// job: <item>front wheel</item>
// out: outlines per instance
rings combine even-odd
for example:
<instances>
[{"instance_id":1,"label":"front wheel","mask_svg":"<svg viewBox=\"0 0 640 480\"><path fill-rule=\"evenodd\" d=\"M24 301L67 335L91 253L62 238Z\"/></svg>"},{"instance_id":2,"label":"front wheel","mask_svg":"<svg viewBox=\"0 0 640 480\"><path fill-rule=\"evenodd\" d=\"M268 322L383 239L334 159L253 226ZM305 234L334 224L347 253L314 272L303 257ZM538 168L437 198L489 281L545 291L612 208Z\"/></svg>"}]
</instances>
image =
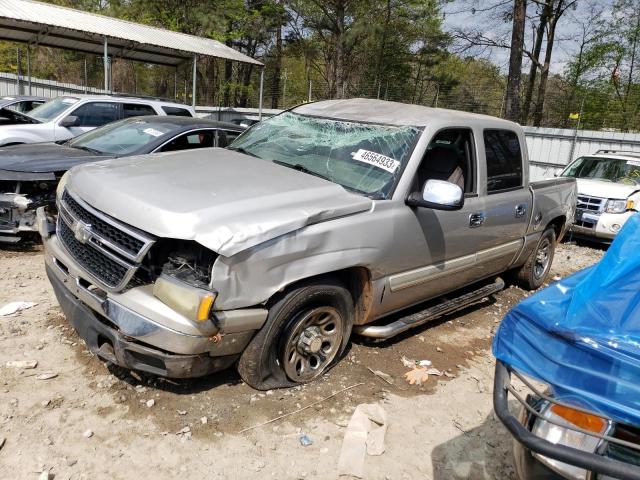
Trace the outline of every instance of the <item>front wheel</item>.
<instances>
[{"instance_id":1,"label":"front wheel","mask_svg":"<svg viewBox=\"0 0 640 480\"><path fill-rule=\"evenodd\" d=\"M261 390L291 386L311 381L326 372L339 360L347 346L352 327L354 307L350 292L340 282L329 280L305 284L288 291L270 307L266 323L245 349L239 361L238 370L244 381L254 388Z\"/></svg>"},{"instance_id":2,"label":"front wheel","mask_svg":"<svg viewBox=\"0 0 640 480\"><path fill-rule=\"evenodd\" d=\"M516 271L516 281L524 288L530 290L534 290L543 285L547 278L553 261L555 250L556 241L555 230L549 226L543 233L535 249L522 267Z\"/></svg>"}]
</instances>

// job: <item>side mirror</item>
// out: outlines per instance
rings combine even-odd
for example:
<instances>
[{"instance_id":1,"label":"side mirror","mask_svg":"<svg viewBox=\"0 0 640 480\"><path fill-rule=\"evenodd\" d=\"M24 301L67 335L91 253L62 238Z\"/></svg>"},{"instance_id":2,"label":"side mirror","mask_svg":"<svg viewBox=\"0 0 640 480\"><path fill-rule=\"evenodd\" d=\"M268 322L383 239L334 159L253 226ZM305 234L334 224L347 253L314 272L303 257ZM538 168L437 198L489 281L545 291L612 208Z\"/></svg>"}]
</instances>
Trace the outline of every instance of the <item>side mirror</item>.
<instances>
[{"instance_id":1,"label":"side mirror","mask_svg":"<svg viewBox=\"0 0 640 480\"><path fill-rule=\"evenodd\" d=\"M430 208L438 210L460 210L464 205L464 193L461 187L453 183L441 180L430 179L426 182L422 193L414 192L407 198L406 203L408 206Z\"/></svg>"},{"instance_id":2,"label":"side mirror","mask_svg":"<svg viewBox=\"0 0 640 480\"><path fill-rule=\"evenodd\" d=\"M74 127L79 126L80 122L80 118L76 116L72 115L70 115L65 117L60 121L59 125L62 127Z\"/></svg>"}]
</instances>

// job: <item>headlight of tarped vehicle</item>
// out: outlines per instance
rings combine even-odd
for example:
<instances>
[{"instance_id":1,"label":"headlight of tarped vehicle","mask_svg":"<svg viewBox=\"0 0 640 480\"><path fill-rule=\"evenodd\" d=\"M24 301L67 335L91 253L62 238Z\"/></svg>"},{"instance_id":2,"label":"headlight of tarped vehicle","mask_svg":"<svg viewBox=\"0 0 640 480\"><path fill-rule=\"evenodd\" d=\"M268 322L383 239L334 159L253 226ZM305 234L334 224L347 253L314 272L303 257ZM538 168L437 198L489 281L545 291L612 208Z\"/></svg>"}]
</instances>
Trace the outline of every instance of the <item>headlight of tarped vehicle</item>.
<instances>
[{"instance_id":1,"label":"headlight of tarped vehicle","mask_svg":"<svg viewBox=\"0 0 640 480\"><path fill-rule=\"evenodd\" d=\"M215 292L195 287L169 275L162 274L154 283L153 294L160 300L175 311L196 322L202 322L208 320L214 303L217 296Z\"/></svg>"},{"instance_id":2,"label":"headlight of tarped vehicle","mask_svg":"<svg viewBox=\"0 0 640 480\"><path fill-rule=\"evenodd\" d=\"M624 213L629 209L633 209L633 200L617 200L611 199L606 202L605 208L605 213ZM631 203L631 206L628 204Z\"/></svg>"},{"instance_id":3,"label":"headlight of tarped vehicle","mask_svg":"<svg viewBox=\"0 0 640 480\"><path fill-rule=\"evenodd\" d=\"M559 444L590 453L595 453L600 442L599 438L551 423L547 419L559 424L581 429L601 435L605 435L612 427L609 421L595 415L585 413L562 405L547 403L543 408L541 412L543 419L537 418L533 425L532 432L537 436L555 444ZM570 479L583 480L587 478L586 470L533 453L536 458L553 470Z\"/></svg>"}]
</instances>

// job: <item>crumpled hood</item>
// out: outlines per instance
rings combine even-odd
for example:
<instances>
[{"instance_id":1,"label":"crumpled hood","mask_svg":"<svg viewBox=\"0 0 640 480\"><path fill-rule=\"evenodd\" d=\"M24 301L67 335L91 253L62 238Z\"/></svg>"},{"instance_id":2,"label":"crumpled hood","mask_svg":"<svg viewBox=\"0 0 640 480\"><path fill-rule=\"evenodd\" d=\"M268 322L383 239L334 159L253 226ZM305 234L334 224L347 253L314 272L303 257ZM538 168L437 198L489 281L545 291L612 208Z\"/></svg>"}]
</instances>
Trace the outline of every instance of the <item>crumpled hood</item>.
<instances>
[{"instance_id":1,"label":"crumpled hood","mask_svg":"<svg viewBox=\"0 0 640 480\"><path fill-rule=\"evenodd\" d=\"M372 199L348 192L340 186L326 180L260 159L229 150L217 148L190 151L163 153L89 164L72 169L66 186L70 191L94 207L128 224L159 237L194 240L223 256L229 256L305 226L371 209Z\"/></svg>"},{"instance_id":2,"label":"crumpled hood","mask_svg":"<svg viewBox=\"0 0 640 480\"><path fill-rule=\"evenodd\" d=\"M626 199L633 193L640 190L640 186L636 186L590 179L577 179L577 184L578 194L596 197L614 199Z\"/></svg>"},{"instance_id":3,"label":"crumpled hood","mask_svg":"<svg viewBox=\"0 0 640 480\"><path fill-rule=\"evenodd\" d=\"M5 170L19 172L39 173L50 172L62 172L82 163L101 160L112 157L107 155L99 156L94 155L86 151L61 145L51 142L45 143L27 144L0 148L0 170Z\"/></svg>"}]
</instances>

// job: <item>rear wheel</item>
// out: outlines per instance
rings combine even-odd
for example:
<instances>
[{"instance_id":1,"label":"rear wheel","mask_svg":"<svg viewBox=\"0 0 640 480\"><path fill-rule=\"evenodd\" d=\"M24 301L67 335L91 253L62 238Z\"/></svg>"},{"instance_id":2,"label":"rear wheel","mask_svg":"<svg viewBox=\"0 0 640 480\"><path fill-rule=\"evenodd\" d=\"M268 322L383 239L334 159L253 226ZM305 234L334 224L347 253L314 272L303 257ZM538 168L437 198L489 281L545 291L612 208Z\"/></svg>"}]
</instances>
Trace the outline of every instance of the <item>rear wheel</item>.
<instances>
[{"instance_id":1,"label":"rear wheel","mask_svg":"<svg viewBox=\"0 0 640 480\"><path fill-rule=\"evenodd\" d=\"M286 293L271 306L266 323L243 352L238 365L238 371L245 382L254 388L261 390L291 386L311 381L329 370L339 359L346 348L352 327L354 306L350 292L337 281L328 280L299 286Z\"/></svg>"},{"instance_id":2,"label":"rear wheel","mask_svg":"<svg viewBox=\"0 0 640 480\"><path fill-rule=\"evenodd\" d=\"M543 285L547 278L553 261L555 250L556 240L555 231L552 227L548 227L543 233L535 249L522 267L516 271L516 280L522 287L533 291Z\"/></svg>"}]
</instances>

